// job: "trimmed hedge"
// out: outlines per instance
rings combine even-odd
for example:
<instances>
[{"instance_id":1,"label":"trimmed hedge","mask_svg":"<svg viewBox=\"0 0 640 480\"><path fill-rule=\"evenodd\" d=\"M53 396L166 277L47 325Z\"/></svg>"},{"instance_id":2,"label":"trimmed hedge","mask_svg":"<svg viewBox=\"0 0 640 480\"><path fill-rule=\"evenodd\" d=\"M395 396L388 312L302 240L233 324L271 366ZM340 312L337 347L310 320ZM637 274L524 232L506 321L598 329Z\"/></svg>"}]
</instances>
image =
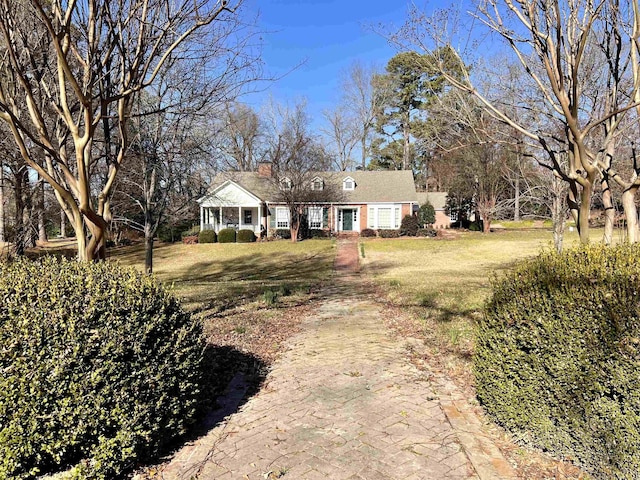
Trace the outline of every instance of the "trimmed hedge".
<instances>
[{"instance_id":1,"label":"trimmed hedge","mask_svg":"<svg viewBox=\"0 0 640 480\"><path fill-rule=\"evenodd\" d=\"M400 235L400 230L383 229L379 229L381 230L378 230L378 235L382 238L398 238Z\"/></svg>"},{"instance_id":2,"label":"trimmed hedge","mask_svg":"<svg viewBox=\"0 0 640 480\"><path fill-rule=\"evenodd\" d=\"M432 238L437 236L437 232L435 229L431 228L427 228L425 229L418 229L416 233L416 236L421 237L430 237Z\"/></svg>"},{"instance_id":3,"label":"trimmed hedge","mask_svg":"<svg viewBox=\"0 0 640 480\"><path fill-rule=\"evenodd\" d=\"M26 479L71 468L70 478L108 479L120 477L140 462L155 456L193 420L201 402L204 344L201 328L154 279L111 263L82 263L49 257L36 262L21 260L10 264L0 263L0 344L3 350L0 360L0 457L0 478Z\"/></svg>"},{"instance_id":4,"label":"trimmed hedge","mask_svg":"<svg viewBox=\"0 0 640 480\"><path fill-rule=\"evenodd\" d=\"M276 238L285 239L291 239L291 233L290 229L276 229L274 233L274 237Z\"/></svg>"},{"instance_id":5,"label":"trimmed hedge","mask_svg":"<svg viewBox=\"0 0 640 480\"><path fill-rule=\"evenodd\" d=\"M218 243L235 243L236 241L236 233L235 229L231 228L227 228L220 230L218 233L217 240L218 238Z\"/></svg>"},{"instance_id":6,"label":"trimmed hedge","mask_svg":"<svg viewBox=\"0 0 640 480\"><path fill-rule=\"evenodd\" d=\"M401 236L416 236L418 231L420 227L419 222L417 217L412 215L407 215L401 220L400 233Z\"/></svg>"},{"instance_id":7,"label":"trimmed hedge","mask_svg":"<svg viewBox=\"0 0 640 480\"><path fill-rule=\"evenodd\" d=\"M217 235L215 231L213 230L204 230L199 233L198 238L198 243L202 244L205 243L216 243L217 239Z\"/></svg>"},{"instance_id":8,"label":"trimmed hedge","mask_svg":"<svg viewBox=\"0 0 640 480\"><path fill-rule=\"evenodd\" d=\"M238 231L237 236L237 242L240 243L248 243L255 242L256 238L255 233L251 230L247 229L243 229Z\"/></svg>"},{"instance_id":9,"label":"trimmed hedge","mask_svg":"<svg viewBox=\"0 0 640 480\"><path fill-rule=\"evenodd\" d=\"M376 237L376 231L372 229L368 228L364 228L360 233L360 236L363 237Z\"/></svg>"},{"instance_id":10,"label":"trimmed hedge","mask_svg":"<svg viewBox=\"0 0 640 480\"><path fill-rule=\"evenodd\" d=\"M478 398L499 423L538 446L562 456L575 458L598 478L633 479L640 473L640 325L640 247L626 245L615 247L592 246L571 250L561 254L547 252L522 264L499 280L493 280L493 296L487 304L484 319L479 323L474 367L477 380Z\"/></svg>"}]
</instances>

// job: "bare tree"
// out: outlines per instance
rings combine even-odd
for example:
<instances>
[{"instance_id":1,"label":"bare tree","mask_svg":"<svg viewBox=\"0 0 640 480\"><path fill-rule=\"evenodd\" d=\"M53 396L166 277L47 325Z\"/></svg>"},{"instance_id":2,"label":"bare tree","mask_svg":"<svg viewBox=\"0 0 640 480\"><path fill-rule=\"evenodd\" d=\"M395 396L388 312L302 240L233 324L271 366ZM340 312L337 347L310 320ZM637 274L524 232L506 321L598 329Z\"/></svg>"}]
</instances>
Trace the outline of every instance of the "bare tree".
<instances>
[{"instance_id":1,"label":"bare tree","mask_svg":"<svg viewBox=\"0 0 640 480\"><path fill-rule=\"evenodd\" d=\"M488 83L493 89L481 88L477 73L478 59L469 56L461 49L454 49L451 34L445 30L458 22L449 12L438 12L435 17L428 17L414 9L410 20L396 39L439 54L435 56L441 71L449 84L474 96L486 111L500 121L509 125L546 154L546 159L540 158L542 165L568 184L569 207L578 227L582 243L589 241L589 218L592 194L600 176L605 172L608 178L624 184L622 176L611 168L609 160L613 160L615 143L622 120L638 106L640 78L637 74L638 62L629 62L629 52L637 51L638 13L637 5L623 4L614 0L566 2L561 0L487 0L480 3L476 19L505 42L513 55L501 51L502 58L514 60L528 80L528 88L511 102L499 91L497 78ZM475 65L476 74L467 68L462 68L462 76L452 75L446 63L451 55L458 57L460 65ZM630 241L636 240L637 226L631 224L629 234ZM536 120L531 122L532 116L517 113L536 109ZM532 91L541 101L531 104L527 97ZM638 190L626 182L630 198ZM566 166L560 159L567 157Z\"/></svg>"},{"instance_id":2,"label":"bare tree","mask_svg":"<svg viewBox=\"0 0 640 480\"><path fill-rule=\"evenodd\" d=\"M221 162L226 168L237 171L254 171L263 155L262 148L262 141L263 129L260 118L256 112L250 107L241 103L227 102L221 115L222 119L218 123L218 131L216 132L217 146L222 157Z\"/></svg>"},{"instance_id":3,"label":"bare tree","mask_svg":"<svg viewBox=\"0 0 640 480\"><path fill-rule=\"evenodd\" d=\"M190 36L233 20L242 1L171 0L90 0L82 2L55 0L21 0L18 9L14 0L0 0L0 45L7 53L2 59L5 75L0 82L0 117L9 127L25 163L53 187L56 196L75 229L79 259L86 260L105 258L105 233L111 218L110 199L118 172L127 157L131 111L136 98L178 54L184 57L198 53L179 49ZM101 137L104 141L103 164L96 157L96 140ZM19 115L22 104L28 106L28 115Z\"/></svg>"},{"instance_id":4,"label":"bare tree","mask_svg":"<svg viewBox=\"0 0 640 480\"><path fill-rule=\"evenodd\" d=\"M310 122L306 110L306 102L298 101L293 108L271 104L266 136L267 146L266 157L272 164L273 172L272 181L276 201L285 204L289 211L289 225L292 243L296 241L307 207L324 202L331 198L338 198L332 184L323 178L320 172L327 171L330 161L323 147L311 133L309 126Z\"/></svg>"},{"instance_id":5,"label":"bare tree","mask_svg":"<svg viewBox=\"0 0 640 480\"><path fill-rule=\"evenodd\" d=\"M323 116L328 124L323 131L329 141L331 152L336 168L341 171L352 170L354 166L353 151L361 140L361 132L358 131L358 123L355 118L349 116L346 108L339 106L334 109L323 112Z\"/></svg>"}]
</instances>

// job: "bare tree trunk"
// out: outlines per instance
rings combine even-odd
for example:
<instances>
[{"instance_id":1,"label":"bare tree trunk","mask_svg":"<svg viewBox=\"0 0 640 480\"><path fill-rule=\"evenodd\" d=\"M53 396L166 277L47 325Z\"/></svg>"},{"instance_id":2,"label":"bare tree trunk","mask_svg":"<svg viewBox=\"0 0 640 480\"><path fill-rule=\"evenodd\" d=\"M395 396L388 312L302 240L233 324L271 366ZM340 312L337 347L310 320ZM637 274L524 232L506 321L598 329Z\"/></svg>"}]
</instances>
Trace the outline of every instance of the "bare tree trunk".
<instances>
[{"instance_id":1,"label":"bare tree trunk","mask_svg":"<svg viewBox=\"0 0 640 480\"><path fill-rule=\"evenodd\" d=\"M150 224L146 224L145 227L145 273L149 274L153 273L153 255L154 237L154 233L151 231L152 229Z\"/></svg>"},{"instance_id":2,"label":"bare tree trunk","mask_svg":"<svg viewBox=\"0 0 640 480\"><path fill-rule=\"evenodd\" d=\"M609 245L612 243L615 217L615 210L613 204L613 200L609 182L609 176L605 170L602 174L601 187L602 185L602 199L605 211L604 212L604 221L605 219L603 241L605 245Z\"/></svg>"},{"instance_id":3,"label":"bare tree trunk","mask_svg":"<svg viewBox=\"0 0 640 480\"><path fill-rule=\"evenodd\" d=\"M66 238L66 215L64 211L61 207L60 212L60 235L62 238Z\"/></svg>"},{"instance_id":4,"label":"bare tree trunk","mask_svg":"<svg viewBox=\"0 0 640 480\"><path fill-rule=\"evenodd\" d=\"M635 204L635 197L638 187L634 186L624 191L622 195L622 203L626 219L627 231L627 241L630 243L637 243L639 239L637 208Z\"/></svg>"},{"instance_id":5,"label":"bare tree trunk","mask_svg":"<svg viewBox=\"0 0 640 480\"><path fill-rule=\"evenodd\" d=\"M515 182L515 188L514 211L514 221L518 222L519 220L520 222L520 179L518 175L516 175Z\"/></svg>"},{"instance_id":6,"label":"bare tree trunk","mask_svg":"<svg viewBox=\"0 0 640 480\"><path fill-rule=\"evenodd\" d=\"M44 181L39 179L39 183L36 190L36 205L38 225L38 240L43 243L47 241L46 227L44 218L45 214Z\"/></svg>"},{"instance_id":7,"label":"bare tree trunk","mask_svg":"<svg viewBox=\"0 0 640 480\"><path fill-rule=\"evenodd\" d=\"M0 243L6 242L5 233L5 206L4 183L4 174L3 165L0 161Z\"/></svg>"}]
</instances>

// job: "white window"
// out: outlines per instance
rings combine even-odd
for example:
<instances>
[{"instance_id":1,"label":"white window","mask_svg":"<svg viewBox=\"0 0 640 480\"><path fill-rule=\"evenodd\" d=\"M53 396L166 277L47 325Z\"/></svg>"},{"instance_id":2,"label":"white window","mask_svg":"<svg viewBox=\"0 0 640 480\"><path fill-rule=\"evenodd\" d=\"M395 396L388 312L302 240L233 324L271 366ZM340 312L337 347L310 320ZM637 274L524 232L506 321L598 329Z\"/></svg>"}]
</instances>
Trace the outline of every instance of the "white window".
<instances>
[{"instance_id":1,"label":"white window","mask_svg":"<svg viewBox=\"0 0 640 480\"><path fill-rule=\"evenodd\" d=\"M292 187L292 183L291 179L287 177L282 177L284 178L280 179L280 188L284 190L290 190Z\"/></svg>"},{"instance_id":2,"label":"white window","mask_svg":"<svg viewBox=\"0 0 640 480\"><path fill-rule=\"evenodd\" d=\"M289 209L285 207L276 207L276 228L289 228Z\"/></svg>"},{"instance_id":3,"label":"white window","mask_svg":"<svg viewBox=\"0 0 640 480\"><path fill-rule=\"evenodd\" d=\"M391 208L378 208L378 228L383 229L392 229L392 212L393 212Z\"/></svg>"},{"instance_id":4,"label":"white window","mask_svg":"<svg viewBox=\"0 0 640 480\"><path fill-rule=\"evenodd\" d=\"M319 191L323 190L324 184L323 180L319 177L315 177L312 181L311 185L311 189L314 190Z\"/></svg>"},{"instance_id":5,"label":"white window","mask_svg":"<svg viewBox=\"0 0 640 480\"><path fill-rule=\"evenodd\" d=\"M368 210L367 227L371 229L375 229L375 211L374 207L369 207Z\"/></svg>"},{"instance_id":6,"label":"white window","mask_svg":"<svg viewBox=\"0 0 640 480\"><path fill-rule=\"evenodd\" d=\"M345 177L347 178L343 179L343 190L354 190L355 188L355 183L354 179L350 177Z\"/></svg>"},{"instance_id":7,"label":"white window","mask_svg":"<svg viewBox=\"0 0 640 480\"><path fill-rule=\"evenodd\" d=\"M395 210L395 224L394 228L396 229L400 228L400 221L401 213L401 209L400 207L396 207Z\"/></svg>"},{"instance_id":8,"label":"white window","mask_svg":"<svg viewBox=\"0 0 640 480\"><path fill-rule=\"evenodd\" d=\"M323 211L322 207L308 207L308 223L310 229L323 229Z\"/></svg>"}]
</instances>

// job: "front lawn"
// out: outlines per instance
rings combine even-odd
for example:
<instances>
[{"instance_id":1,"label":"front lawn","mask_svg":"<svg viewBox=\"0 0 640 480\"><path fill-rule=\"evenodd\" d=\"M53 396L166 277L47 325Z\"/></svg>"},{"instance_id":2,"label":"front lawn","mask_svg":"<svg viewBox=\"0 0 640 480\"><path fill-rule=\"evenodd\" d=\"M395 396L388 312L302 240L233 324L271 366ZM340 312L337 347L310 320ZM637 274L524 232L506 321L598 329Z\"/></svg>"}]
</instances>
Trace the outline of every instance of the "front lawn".
<instances>
[{"instance_id":1,"label":"front lawn","mask_svg":"<svg viewBox=\"0 0 640 480\"><path fill-rule=\"evenodd\" d=\"M387 300L396 305L410 308L415 323L401 326L410 334L426 337L435 357L443 360L451 373L465 376L464 384L471 381L469 360L473 350L473 331L475 318L481 313L483 303L490 292L490 276L512 266L517 260L537 254L544 248L552 248L552 232L540 229L528 231L505 231L486 235L478 232L465 232L455 239L404 238L398 239L361 239L365 256L363 263L366 271L383 291ZM575 232L566 234L565 242L568 246L578 240Z\"/></svg>"}]
</instances>

